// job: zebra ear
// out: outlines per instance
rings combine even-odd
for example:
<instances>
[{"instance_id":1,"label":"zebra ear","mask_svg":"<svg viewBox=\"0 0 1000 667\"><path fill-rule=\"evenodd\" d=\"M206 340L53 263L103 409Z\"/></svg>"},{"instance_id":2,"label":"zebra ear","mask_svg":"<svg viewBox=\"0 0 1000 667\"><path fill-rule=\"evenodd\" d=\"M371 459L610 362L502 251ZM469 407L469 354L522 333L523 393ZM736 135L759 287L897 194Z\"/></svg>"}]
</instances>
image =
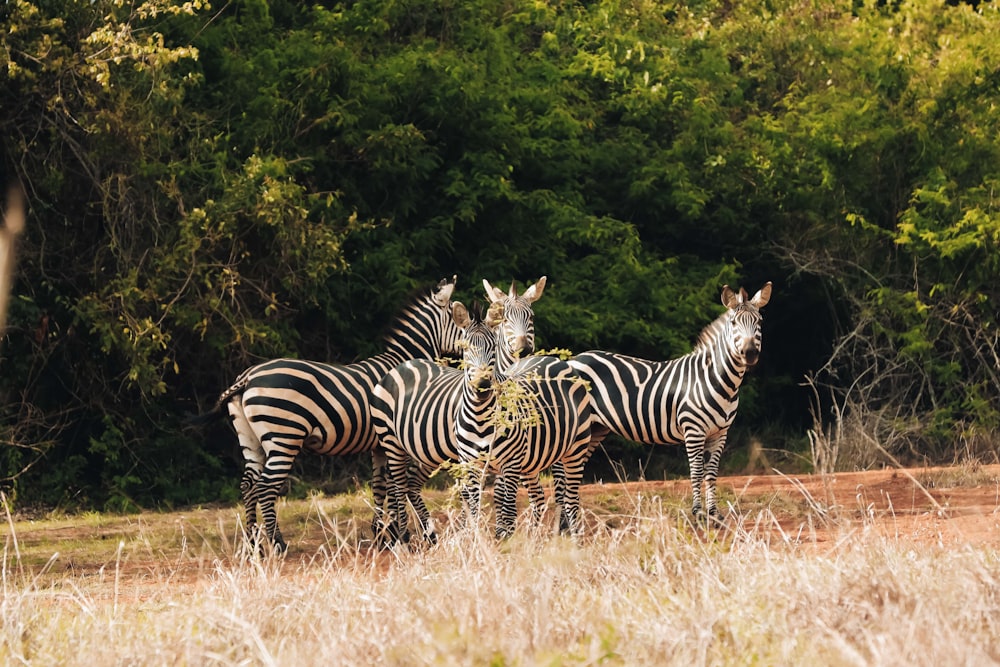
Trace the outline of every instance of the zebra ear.
<instances>
[{"instance_id":1,"label":"zebra ear","mask_svg":"<svg viewBox=\"0 0 1000 667\"><path fill-rule=\"evenodd\" d=\"M724 285L722 290L721 301L723 305L730 309L736 308L740 302L740 298L728 285Z\"/></svg>"},{"instance_id":2,"label":"zebra ear","mask_svg":"<svg viewBox=\"0 0 1000 667\"><path fill-rule=\"evenodd\" d=\"M772 284L769 280L754 296L750 301L750 303L759 309L765 306L770 300L772 288Z\"/></svg>"},{"instance_id":3,"label":"zebra ear","mask_svg":"<svg viewBox=\"0 0 1000 667\"><path fill-rule=\"evenodd\" d=\"M457 327L464 329L469 326L471 319L467 308L460 302L456 301L452 307L452 317Z\"/></svg>"},{"instance_id":4,"label":"zebra ear","mask_svg":"<svg viewBox=\"0 0 1000 667\"><path fill-rule=\"evenodd\" d=\"M450 281L447 279L442 279L436 287L432 296L432 300L439 306L443 308L448 307L452 297L457 279L457 275L453 275Z\"/></svg>"},{"instance_id":5,"label":"zebra ear","mask_svg":"<svg viewBox=\"0 0 1000 667\"><path fill-rule=\"evenodd\" d=\"M511 300L517 298L516 281L512 279L508 294L508 296Z\"/></svg>"},{"instance_id":6,"label":"zebra ear","mask_svg":"<svg viewBox=\"0 0 1000 667\"><path fill-rule=\"evenodd\" d=\"M491 303L505 299L505 295L502 290L493 286L485 279L483 279L483 285L485 289L487 299L488 299Z\"/></svg>"},{"instance_id":7,"label":"zebra ear","mask_svg":"<svg viewBox=\"0 0 1000 667\"><path fill-rule=\"evenodd\" d=\"M503 321L504 313L504 306L503 302L499 301L493 303L489 308L486 316L485 323L488 327L493 328L497 326Z\"/></svg>"},{"instance_id":8,"label":"zebra ear","mask_svg":"<svg viewBox=\"0 0 1000 667\"><path fill-rule=\"evenodd\" d=\"M532 303L538 300L542 296L547 278L546 276L542 276L536 283L526 290L522 296L528 303Z\"/></svg>"}]
</instances>

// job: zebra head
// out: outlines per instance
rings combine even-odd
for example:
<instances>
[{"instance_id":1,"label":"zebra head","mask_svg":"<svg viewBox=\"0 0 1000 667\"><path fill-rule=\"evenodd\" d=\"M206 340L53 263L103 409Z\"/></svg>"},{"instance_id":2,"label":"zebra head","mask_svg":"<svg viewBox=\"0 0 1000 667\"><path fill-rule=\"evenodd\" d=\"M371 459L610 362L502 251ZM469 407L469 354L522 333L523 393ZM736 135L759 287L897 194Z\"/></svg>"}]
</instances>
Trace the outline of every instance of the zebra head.
<instances>
[{"instance_id":1,"label":"zebra head","mask_svg":"<svg viewBox=\"0 0 1000 667\"><path fill-rule=\"evenodd\" d=\"M413 299L400 313L384 335L385 351L399 363L406 360L421 358L435 359L444 356L457 355L460 332L454 322L452 315L452 297L457 279L455 275L450 279L443 279L428 294L425 290L419 298Z\"/></svg>"},{"instance_id":2,"label":"zebra head","mask_svg":"<svg viewBox=\"0 0 1000 667\"><path fill-rule=\"evenodd\" d=\"M474 389L481 392L490 388L495 378L495 368L497 345L496 327L502 322L502 306L492 304L484 320L477 303L471 313L463 304L456 302L453 307L454 322L461 332L460 346L462 349L463 367L467 382Z\"/></svg>"},{"instance_id":3,"label":"zebra head","mask_svg":"<svg viewBox=\"0 0 1000 667\"><path fill-rule=\"evenodd\" d=\"M730 333L731 353L749 367L755 366L759 360L761 349L761 324L762 318L760 311L768 302L771 296L772 284L769 280L752 298L748 298L748 293L742 287L737 294L727 284L723 288L721 299L723 304L729 309L728 329Z\"/></svg>"},{"instance_id":4,"label":"zebra head","mask_svg":"<svg viewBox=\"0 0 1000 667\"><path fill-rule=\"evenodd\" d=\"M534 333L532 304L542 296L547 277L543 276L536 283L518 295L513 280L507 294L484 279L483 283L488 301L492 304L502 303L503 313L497 333L502 342L498 352L499 361L502 368L508 367L516 358L527 355L534 351Z\"/></svg>"},{"instance_id":5,"label":"zebra head","mask_svg":"<svg viewBox=\"0 0 1000 667\"><path fill-rule=\"evenodd\" d=\"M453 307L458 303L451 300L458 277L454 274L450 280L446 278L441 280L432 292L430 300L432 312L427 315L433 325L436 350L431 356L432 358L443 355L457 354L462 331L456 326L453 315Z\"/></svg>"}]
</instances>

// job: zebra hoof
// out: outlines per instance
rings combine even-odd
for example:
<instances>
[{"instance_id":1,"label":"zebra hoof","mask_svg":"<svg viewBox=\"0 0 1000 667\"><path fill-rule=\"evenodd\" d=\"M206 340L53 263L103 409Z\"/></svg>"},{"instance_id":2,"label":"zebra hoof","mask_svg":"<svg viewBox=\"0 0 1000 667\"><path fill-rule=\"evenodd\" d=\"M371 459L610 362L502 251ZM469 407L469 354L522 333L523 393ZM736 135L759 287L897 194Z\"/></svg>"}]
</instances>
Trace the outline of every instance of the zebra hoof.
<instances>
[{"instance_id":1,"label":"zebra hoof","mask_svg":"<svg viewBox=\"0 0 1000 667\"><path fill-rule=\"evenodd\" d=\"M499 541L503 541L511 538L514 534L514 528L498 528L495 532L495 538Z\"/></svg>"},{"instance_id":2,"label":"zebra hoof","mask_svg":"<svg viewBox=\"0 0 1000 667\"><path fill-rule=\"evenodd\" d=\"M283 556L287 551L287 545L284 540L279 538L278 540L270 541L254 541L257 545L257 551L258 557L265 559L271 556Z\"/></svg>"},{"instance_id":3,"label":"zebra hoof","mask_svg":"<svg viewBox=\"0 0 1000 667\"><path fill-rule=\"evenodd\" d=\"M396 540L391 529L383 524L373 522L372 527L372 537L373 543L378 550L384 550L391 547Z\"/></svg>"},{"instance_id":4,"label":"zebra hoof","mask_svg":"<svg viewBox=\"0 0 1000 667\"><path fill-rule=\"evenodd\" d=\"M717 508L713 508L706 512L699 508L692 511L694 522L698 525L704 527L712 527L722 525L723 521L721 514Z\"/></svg>"}]
</instances>

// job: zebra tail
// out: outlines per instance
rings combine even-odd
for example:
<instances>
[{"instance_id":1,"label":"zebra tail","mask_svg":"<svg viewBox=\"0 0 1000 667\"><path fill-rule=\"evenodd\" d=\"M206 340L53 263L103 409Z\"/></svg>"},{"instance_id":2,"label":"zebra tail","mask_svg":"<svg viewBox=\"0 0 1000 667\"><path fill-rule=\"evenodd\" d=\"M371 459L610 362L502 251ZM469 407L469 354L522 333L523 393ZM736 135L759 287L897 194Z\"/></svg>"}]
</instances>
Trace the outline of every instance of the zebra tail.
<instances>
[{"instance_id":1,"label":"zebra tail","mask_svg":"<svg viewBox=\"0 0 1000 667\"><path fill-rule=\"evenodd\" d=\"M212 409L207 412L200 414L188 414L183 420L184 427L201 427L206 426L222 418L225 414L223 407L227 402L235 396L242 393L247 387L249 383L249 370L243 373L232 386L227 389L218 399Z\"/></svg>"},{"instance_id":2,"label":"zebra tail","mask_svg":"<svg viewBox=\"0 0 1000 667\"><path fill-rule=\"evenodd\" d=\"M206 413L196 414L189 413L183 418L182 423L185 428L205 427L221 419L224 415L221 406L217 405Z\"/></svg>"}]
</instances>

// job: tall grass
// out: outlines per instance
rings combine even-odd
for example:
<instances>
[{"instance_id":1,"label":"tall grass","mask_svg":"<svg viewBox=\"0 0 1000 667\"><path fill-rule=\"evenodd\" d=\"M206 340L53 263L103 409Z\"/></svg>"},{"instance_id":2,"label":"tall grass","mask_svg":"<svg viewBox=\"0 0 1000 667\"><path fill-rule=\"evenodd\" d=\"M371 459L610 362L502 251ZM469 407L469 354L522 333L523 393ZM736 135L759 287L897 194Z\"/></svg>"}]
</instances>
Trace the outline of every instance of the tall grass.
<instances>
[{"instance_id":1,"label":"tall grass","mask_svg":"<svg viewBox=\"0 0 1000 667\"><path fill-rule=\"evenodd\" d=\"M689 525L681 513L657 501L634 497L612 528L591 514L589 535L577 542L523 529L511 540L497 544L485 529L446 534L436 547L372 554L357 538L353 528L320 500L312 499L304 512L322 527L322 541L303 556L274 559L247 558L232 540L230 524L184 532L184 549L138 548L127 539L106 545L106 564L99 571L59 572L60 562L25 567L11 522L3 556L0 643L0 664L65 665L704 665L979 665L1000 661L1000 560L995 550L969 547L949 550L878 536L875 531L855 531L824 552L774 538L768 509L745 515L730 531L705 534ZM145 527L137 539L153 545L162 543L156 527Z\"/></svg>"}]
</instances>

